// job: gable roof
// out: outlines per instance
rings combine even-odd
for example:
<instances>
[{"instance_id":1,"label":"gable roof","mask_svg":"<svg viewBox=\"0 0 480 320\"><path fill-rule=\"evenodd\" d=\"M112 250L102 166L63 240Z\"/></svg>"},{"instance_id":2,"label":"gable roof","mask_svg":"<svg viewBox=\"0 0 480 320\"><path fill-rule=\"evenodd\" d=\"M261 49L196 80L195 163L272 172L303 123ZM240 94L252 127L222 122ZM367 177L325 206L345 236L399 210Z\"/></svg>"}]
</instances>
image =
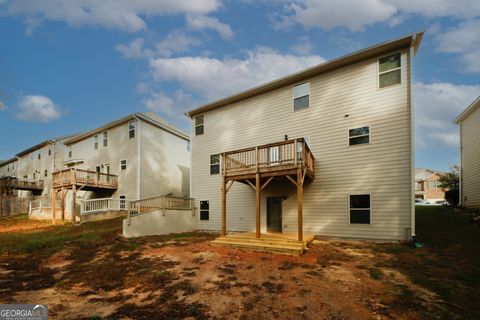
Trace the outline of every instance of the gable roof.
<instances>
[{"instance_id":1,"label":"gable roof","mask_svg":"<svg viewBox=\"0 0 480 320\"><path fill-rule=\"evenodd\" d=\"M320 74L369 58L391 51L406 47L413 47L415 55L423 37L425 31L420 31L392 40L369 47L320 64L269 82L213 102L203 105L184 114L191 118L202 113L231 104L281 87L293 84Z\"/></svg>"},{"instance_id":2,"label":"gable roof","mask_svg":"<svg viewBox=\"0 0 480 320\"><path fill-rule=\"evenodd\" d=\"M19 159L17 157L13 157L13 158L6 160L0 161L0 166L3 166L16 161Z\"/></svg>"},{"instance_id":3,"label":"gable roof","mask_svg":"<svg viewBox=\"0 0 480 320\"><path fill-rule=\"evenodd\" d=\"M47 140L43 141L38 144L31 147L20 152L16 154L16 157L19 157L32 152L45 146L49 144L57 142L57 141L67 139L75 136L78 134L68 134L70 135L66 135Z\"/></svg>"},{"instance_id":4,"label":"gable roof","mask_svg":"<svg viewBox=\"0 0 480 320\"><path fill-rule=\"evenodd\" d=\"M139 113L134 113L108 123L104 125L91 130L84 133L66 141L65 144L69 145L74 143L80 141L107 130L125 123L132 120L140 119L166 131L183 139L188 140L190 139L189 135L183 131L163 120L160 116L152 112L137 112Z\"/></svg>"},{"instance_id":5,"label":"gable roof","mask_svg":"<svg viewBox=\"0 0 480 320\"><path fill-rule=\"evenodd\" d=\"M415 168L415 180L424 180L436 174L440 176L443 176L444 174L443 172L425 168Z\"/></svg>"},{"instance_id":6,"label":"gable roof","mask_svg":"<svg viewBox=\"0 0 480 320\"><path fill-rule=\"evenodd\" d=\"M480 96L479 96L454 120L454 123L458 124L461 122L477 109L480 105Z\"/></svg>"}]
</instances>

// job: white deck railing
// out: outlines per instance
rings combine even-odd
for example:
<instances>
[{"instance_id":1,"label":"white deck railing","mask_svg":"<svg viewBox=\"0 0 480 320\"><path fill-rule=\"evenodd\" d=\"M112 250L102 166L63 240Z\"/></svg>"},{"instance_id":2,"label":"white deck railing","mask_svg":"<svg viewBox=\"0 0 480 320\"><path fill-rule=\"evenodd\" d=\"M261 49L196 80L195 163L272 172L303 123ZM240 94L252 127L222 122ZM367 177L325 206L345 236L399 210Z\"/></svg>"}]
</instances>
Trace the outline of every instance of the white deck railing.
<instances>
[{"instance_id":1,"label":"white deck railing","mask_svg":"<svg viewBox=\"0 0 480 320\"><path fill-rule=\"evenodd\" d=\"M155 197L131 201L128 211L128 215L127 218L130 225L131 217L150 212L155 211L162 210L164 214L166 210L181 210L192 211L194 214L194 199L192 198L177 197L168 195L164 195Z\"/></svg>"},{"instance_id":2,"label":"white deck railing","mask_svg":"<svg viewBox=\"0 0 480 320\"><path fill-rule=\"evenodd\" d=\"M83 201L81 205L81 215L103 212L112 211L125 211L129 210L131 201L126 199L114 198L100 198L98 199L91 199Z\"/></svg>"},{"instance_id":3,"label":"white deck railing","mask_svg":"<svg viewBox=\"0 0 480 320\"><path fill-rule=\"evenodd\" d=\"M33 200L35 201L30 201L29 206L29 214L32 214L33 211L40 211L40 212L44 209L50 209L52 208L52 204L51 200ZM56 200L56 208L61 208L61 200Z\"/></svg>"}]
</instances>

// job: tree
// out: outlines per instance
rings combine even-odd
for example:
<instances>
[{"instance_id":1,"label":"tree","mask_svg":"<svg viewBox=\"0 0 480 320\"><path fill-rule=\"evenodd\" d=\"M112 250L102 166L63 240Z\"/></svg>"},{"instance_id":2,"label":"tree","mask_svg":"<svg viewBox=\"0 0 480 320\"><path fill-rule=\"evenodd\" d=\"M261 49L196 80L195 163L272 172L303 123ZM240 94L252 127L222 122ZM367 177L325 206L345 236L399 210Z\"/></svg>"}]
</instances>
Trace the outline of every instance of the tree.
<instances>
[{"instance_id":1,"label":"tree","mask_svg":"<svg viewBox=\"0 0 480 320\"><path fill-rule=\"evenodd\" d=\"M456 206L459 202L459 181L460 171L459 166L453 164L449 172L440 177L439 182L440 182L440 186L445 192L445 199L450 203Z\"/></svg>"}]
</instances>

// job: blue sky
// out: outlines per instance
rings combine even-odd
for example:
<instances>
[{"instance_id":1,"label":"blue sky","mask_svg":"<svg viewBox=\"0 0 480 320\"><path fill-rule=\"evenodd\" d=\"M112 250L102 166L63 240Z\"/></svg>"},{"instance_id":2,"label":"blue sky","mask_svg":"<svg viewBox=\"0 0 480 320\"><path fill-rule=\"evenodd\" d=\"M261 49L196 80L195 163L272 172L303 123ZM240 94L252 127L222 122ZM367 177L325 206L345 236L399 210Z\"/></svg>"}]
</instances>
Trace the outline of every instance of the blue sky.
<instances>
[{"instance_id":1,"label":"blue sky","mask_svg":"<svg viewBox=\"0 0 480 320\"><path fill-rule=\"evenodd\" d=\"M445 170L458 161L458 131L452 120L480 94L480 1L421 0L417 1L383 0L363 0L233 1L209 0L188 1L168 0L109 1L79 0L64 1L54 0L10 1L0 0L0 135L0 159L6 159L18 152L48 138L87 130L124 115L138 111L153 111L185 130L190 130L189 121L182 113L201 104L371 45L422 29L427 32L415 62L414 70L416 119L416 166Z\"/></svg>"}]
</instances>

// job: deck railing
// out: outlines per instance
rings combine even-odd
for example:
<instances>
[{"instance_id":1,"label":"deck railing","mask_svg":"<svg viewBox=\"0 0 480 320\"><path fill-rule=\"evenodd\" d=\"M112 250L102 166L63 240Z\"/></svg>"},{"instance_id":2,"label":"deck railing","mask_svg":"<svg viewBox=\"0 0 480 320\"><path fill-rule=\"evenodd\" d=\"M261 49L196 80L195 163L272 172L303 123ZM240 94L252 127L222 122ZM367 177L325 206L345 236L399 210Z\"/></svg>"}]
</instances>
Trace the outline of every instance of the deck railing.
<instances>
[{"instance_id":1,"label":"deck railing","mask_svg":"<svg viewBox=\"0 0 480 320\"><path fill-rule=\"evenodd\" d=\"M82 215L94 213L113 211L125 211L129 210L131 201L126 199L116 198L99 198L97 199L91 199L83 201L81 205L81 213Z\"/></svg>"},{"instance_id":2,"label":"deck railing","mask_svg":"<svg viewBox=\"0 0 480 320\"><path fill-rule=\"evenodd\" d=\"M41 212L44 209L50 209L52 208L52 204L51 200L50 200L44 199L46 200L38 200L30 201L29 206L29 214L31 214L34 212L32 211L37 211ZM56 200L56 208L61 208L61 200Z\"/></svg>"},{"instance_id":3,"label":"deck railing","mask_svg":"<svg viewBox=\"0 0 480 320\"><path fill-rule=\"evenodd\" d=\"M256 170L269 167L270 168L277 166L288 166L295 167L302 166L314 173L314 164L315 160L312 153L304 139L296 139L294 140L289 140L276 143L227 152L223 154L223 169L226 174L234 173L240 171Z\"/></svg>"},{"instance_id":4,"label":"deck railing","mask_svg":"<svg viewBox=\"0 0 480 320\"><path fill-rule=\"evenodd\" d=\"M159 196L132 201L131 200L128 212L128 223L130 224L131 217L150 212L160 210L162 210L164 215L166 210L181 210L192 211L194 214L194 199L192 198L177 197L168 195Z\"/></svg>"},{"instance_id":5,"label":"deck railing","mask_svg":"<svg viewBox=\"0 0 480 320\"><path fill-rule=\"evenodd\" d=\"M21 190L43 190L44 188L44 181L42 180L36 180L24 179L13 177L3 177L1 178L0 179L0 185L1 187L18 189Z\"/></svg>"},{"instance_id":6,"label":"deck railing","mask_svg":"<svg viewBox=\"0 0 480 320\"><path fill-rule=\"evenodd\" d=\"M53 173L53 187L58 187L76 184L80 184L84 185L101 187L112 188L118 188L118 176L116 175L97 172L80 169L67 169L59 171Z\"/></svg>"}]
</instances>

